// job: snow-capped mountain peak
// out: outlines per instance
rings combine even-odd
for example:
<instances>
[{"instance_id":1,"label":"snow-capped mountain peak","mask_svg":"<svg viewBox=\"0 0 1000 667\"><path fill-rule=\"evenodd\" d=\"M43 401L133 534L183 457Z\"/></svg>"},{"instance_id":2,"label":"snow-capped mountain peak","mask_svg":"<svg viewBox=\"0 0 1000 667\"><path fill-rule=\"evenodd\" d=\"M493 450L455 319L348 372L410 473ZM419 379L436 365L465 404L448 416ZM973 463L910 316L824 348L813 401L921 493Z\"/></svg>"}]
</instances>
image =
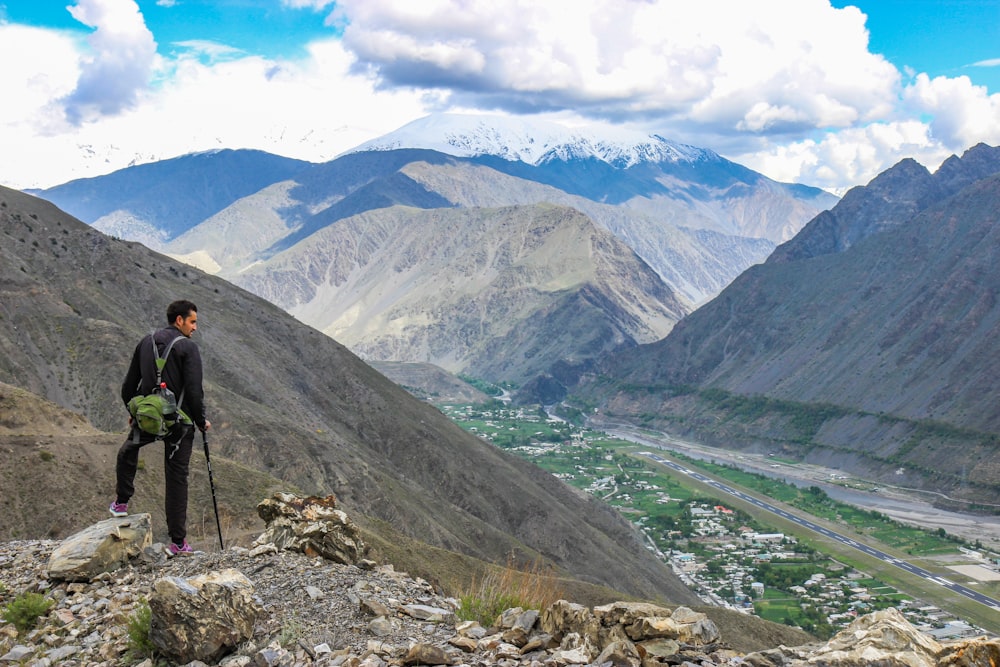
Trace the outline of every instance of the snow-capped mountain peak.
<instances>
[{"instance_id":1,"label":"snow-capped mountain peak","mask_svg":"<svg viewBox=\"0 0 1000 667\"><path fill-rule=\"evenodd\" d=\"M592 125L581 127L568 127L552 122L508 116L441 113L421 118L383 136L360 145L347 153L408 148L429 149L461 157L488 155L535 165L553 161L595 158L621 168L629 167L642 162L695 162L719 158L712 151L670 141L659 136L610 125Z\"/></svg>"}]
</instances>

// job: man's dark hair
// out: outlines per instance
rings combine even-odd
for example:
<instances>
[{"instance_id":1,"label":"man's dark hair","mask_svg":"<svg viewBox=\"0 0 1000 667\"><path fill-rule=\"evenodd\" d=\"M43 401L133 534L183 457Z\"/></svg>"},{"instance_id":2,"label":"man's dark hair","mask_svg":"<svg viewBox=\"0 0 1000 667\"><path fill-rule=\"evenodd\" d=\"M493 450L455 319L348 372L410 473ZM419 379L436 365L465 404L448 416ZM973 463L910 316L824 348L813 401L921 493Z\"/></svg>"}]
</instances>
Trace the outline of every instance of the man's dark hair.
<instances>
[{"instance_id":1,"label":"man's dark hair","mask_svg":"<svg viewBox=\"0 0 1000 667\"><path fill-rule=\"evenodd\" d=\"M198 312L197 306L193 302L186 300L177 300L168 305L166 313L168 324L174 324L177 317L187 318L191 312Z\"/></svg>"}]
</instances>

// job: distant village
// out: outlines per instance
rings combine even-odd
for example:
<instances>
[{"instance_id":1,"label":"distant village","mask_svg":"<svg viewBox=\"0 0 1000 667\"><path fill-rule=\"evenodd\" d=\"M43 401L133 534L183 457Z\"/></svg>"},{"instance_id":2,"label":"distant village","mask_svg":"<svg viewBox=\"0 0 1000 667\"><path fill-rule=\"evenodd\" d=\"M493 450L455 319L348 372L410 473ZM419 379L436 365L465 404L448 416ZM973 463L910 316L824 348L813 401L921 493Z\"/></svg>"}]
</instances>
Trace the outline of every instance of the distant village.
<instances>
[{"instance_id":1,"label":"distant village","mask_svg":"<svg viewBox=\"0 0 1000 667\"><path fill-rule=\"evenodd\" d=\"M558 477L618 508L646 537L647 547L670 565L676 574L708 603L800 627L821 637L831 636L859 616L877 609L896 607L918 628L939 640L981 635L986 632L936 607L910 597L864 573L799 544L794 537L773 531L716 499L695 498L656 482L659 477L631 457L617 454L602 445L608 438L538 412L496 404L492 409L447 406L442 410L456 422L485 439L535 462ZM965 548L963 557L993 569L1000 579L1000 566Z\"/></svg>"}]
</instances>

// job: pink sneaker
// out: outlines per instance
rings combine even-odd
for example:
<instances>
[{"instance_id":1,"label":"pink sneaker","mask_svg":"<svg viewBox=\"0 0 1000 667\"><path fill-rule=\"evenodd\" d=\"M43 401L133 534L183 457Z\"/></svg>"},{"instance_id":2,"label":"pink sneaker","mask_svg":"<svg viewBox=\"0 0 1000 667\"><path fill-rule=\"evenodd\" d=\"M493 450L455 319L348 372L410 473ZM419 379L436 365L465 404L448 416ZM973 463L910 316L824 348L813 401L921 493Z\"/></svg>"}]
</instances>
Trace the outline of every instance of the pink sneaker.
<instances>
[{"instance_id":1,"label":"pink sneaker","mask_svg":"<svg viewBox=\"0 0 1000 667\"><path fill-rule=\"evenodd\" d=\"M109 511L113 517L123 517L128 515L127 507L127 503L118 503L117 501L113 501L109 507Z\"/></svg>"},{"instance_id":2,"label":"pink sneaker","mask_svg":"<svg viewBox=\"0 0 1000 667\"><path fill-rule=\"evenodd\" d=\"M189 554L193 553L193 550L185 539L181 545L170 543L168 549L171 555L175 556L179 554Z\"/></svg>"}]
</instances>

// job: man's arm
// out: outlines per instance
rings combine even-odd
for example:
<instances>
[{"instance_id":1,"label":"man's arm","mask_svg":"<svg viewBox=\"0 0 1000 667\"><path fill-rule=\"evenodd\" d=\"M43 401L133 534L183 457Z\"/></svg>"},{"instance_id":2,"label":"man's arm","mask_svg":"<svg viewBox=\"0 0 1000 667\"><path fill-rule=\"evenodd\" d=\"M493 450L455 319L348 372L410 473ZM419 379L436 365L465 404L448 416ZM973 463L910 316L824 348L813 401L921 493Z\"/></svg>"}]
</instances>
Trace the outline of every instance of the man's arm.
<instances>
[{"instance_id":1,"label":"man's arm","mask_svg":"<svg viewBox=\"0 0 1000 667\"><path fill-rule=\"evenodd\" d=\"M196 344L191 344L183 358L184 396L184 410L199 428L204 431L207 423L205 412L202 363L199 350Z\"/></svg>"}]
</instances>

